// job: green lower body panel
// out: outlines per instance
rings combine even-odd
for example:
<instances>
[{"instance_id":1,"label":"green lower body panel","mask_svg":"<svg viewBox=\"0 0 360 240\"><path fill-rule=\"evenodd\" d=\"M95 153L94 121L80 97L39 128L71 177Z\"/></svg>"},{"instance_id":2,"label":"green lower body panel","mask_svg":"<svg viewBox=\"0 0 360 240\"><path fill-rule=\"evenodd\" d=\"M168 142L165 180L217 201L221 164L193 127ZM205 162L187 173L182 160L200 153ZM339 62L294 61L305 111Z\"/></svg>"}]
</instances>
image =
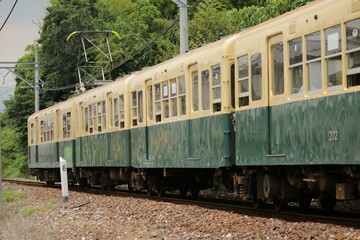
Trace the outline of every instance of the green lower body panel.
<instances>
[{"instance_id":1,"label":"green lower body panel","mask_svg":"<svg viewBox=\"0 0 360 240\"><path fill-rule=\"evenodd\" d=\"M60 142L58 144L58 150L57 148L58 153L58 157L57 161L59 165L59 158L62 157L67 163L67 167L69 168L76 167L75 161L76 159L76 150L75 140L70 140L72 141L68 141Z\"/></svg>"},{"instance_id":2,"label":"green lower body panel","mask_svg":"<svg viewBox=\"0 0 360 240\"><path fill-rule=\"evenodd\" d=\"M351 93L338 95L286 104L269 108L262 108L236 112L236 145L237 165L325 165L329 164L346 165L360 164L360 92Z\"/></svg>"},{"instance_id":3,"label":"green lower body panel","mask_svg":"<svg viewBox=\"0 0 360 240\"><path fill-rule=\"evenodd\" d=\"M130 137L129 135L129 131L120 131L116 132L101 134L77 138L76 141L77 148L76 152L77 158L76 167L94 167L105 166L103 167L124 166L122 167L130 166L131 162L128 147Z\"/></svg>"},{"instance_id":4,"label":"green lower body panel","mask_svg":"<svg viewBox=\"0 0 360 240\"><path fill-rule=\"evenodd\" d=\"M59 158L62 157L66 160L68 168L74 167L75 159L75 143L74 139L73 140L55 143L48 143L29 147L29 168L59 168Z\"/></svg>"},{"instance_id":5,"label":"green lower body panel","mask_svg":"<svg viewBox=\"0 0 360 240\"><path fill-rule=\"evenodd\" d=\"M202 118L189 121L182 121L152 126L147 128L140 128L131 130L131 146L132 166L136 168L213 168L230 166L236 163L231 152L233 141L230 140L233 135L231 131L231 120L230 115L217 115L210 117Z\"/></svg>"},{"instance_id":6,"label":"green lower body panel","mask_svg":"<svg viewBox=\"0 0 360 240\"><path fill-rule=\"evenodd\" d=\"M262 165L267 163L266 155L268 154L268 108L258 108L249 110L237 112L235 117L236 127L236 135L235 139L236 153L236 165L240 166L243 165Z\"/></svg>"}]
</instances>

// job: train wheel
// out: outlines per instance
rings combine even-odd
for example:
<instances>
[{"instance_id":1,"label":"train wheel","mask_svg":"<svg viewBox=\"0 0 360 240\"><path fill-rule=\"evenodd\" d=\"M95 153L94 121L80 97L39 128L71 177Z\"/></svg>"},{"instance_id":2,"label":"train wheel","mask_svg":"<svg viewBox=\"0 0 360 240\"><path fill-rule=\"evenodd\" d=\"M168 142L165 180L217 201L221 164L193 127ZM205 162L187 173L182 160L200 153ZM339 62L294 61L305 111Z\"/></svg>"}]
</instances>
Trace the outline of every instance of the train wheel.
<instances>
[{"instance_id":1,"label":"train wheel","mask_svg":"<svg viewBox=\"0 0 360 240\"><path fill-rule=\"evenodd\" d=\"M153 194L153 183L152 178L149 177L147 183L148 187L147 188L147 194L148 196L152 196Z\"/></svg>"},{"instance_id":2,"label":"train wheel","mask_svg":"<svg viewBox=\"0 0 360 240\"><path fill-rule=\"evenodd\" d=\"M322 209L326 211L330 211L333 210L336 204L336 199L332 195L324 193L322 193L320 197L320 202Z\"/></svg>"},{"instance_id":3,"label":"train wheel","mask_svg":"<svg viewBox=\"0 0 360 240\"><path fill-rule=\"evenodd\" d=\"M86 188L87 186L87 178L80 178L79 183L79 184L81 188Z\"/></svg>"},{"instance_id":4,"label":"train wheel","mask_svg":"<svg viewBox=\"0 0 360 240\"><path fill-rule=\"evenodd\" d=\"M50 187L54 187L54 181L46 181L47 186Z\"/></svg>"},{"instance_id":5,"label":"train wheel","mask_svg":"<svg viewBox=\"0 0 360 240\"><path fill-rule=\"evenodd\" d=\"M166 190L166 184L165 179L161 179L157 190L157 195L158 197L162 197L165 196Z\"/></svg>"},{"instance_id":6,"label":"train wheel","mask_svg":"<svg viewBox=\"0 0 360 240\"><path fill-rule=\"evenodd\" d=\"M274 200L273 204L275 212L276 211L280 211L284 210L287 206L287 202L286 200L276 199L278 200Z\"/></svg>"},{"instance_id":7,"label":"train wheel","mask_svg":"<svg viewBox=\"0 0 360 240\"><path fill-rule=\"evenodd\" d=\"M197 185L193 185L191 189L191 197L194 199L198 197L199 195L199 191L200 193L199 187Z\"/></svg>"},{"instance_id":8,"label":"train wheel","mask_svg":"<svg viewBox=\"0 0 360 240\"><path fill-rule=\"evenodd\" d=\"M133 192L133 188L131 183L128 183L128 190L129 192Z\"/></svg>"},{"instance_id":9,"label":"train wheel","mask_svg":"<svg viewBox=\"0 0 360 240\"><path fill-rule=\"evenodd\" d=\"M310 207L312 198L310 197L306 197L298 201L298 204L301 209L308 209Z\"/></svg>"},{"instance_id":10,"label":"train wheel","mask_svg":"<svg viewBox=\"0 0 360 240\"><path fill-rule=\"evenodd\" d=\"M263 208L264 206L264 201L263 203L262 199L254 199L252 203L253 203L253 207L257 209Z\"/></svg>"},{"instance_id":11,"label":"train wheel","mask_svg":"<svg viewBox=\"0 0 360 240\"><path fill-rule=\"evenodd\" d=\"M182 184L179 190L180 191L180 195L181 197L185 197L187 194L188 188L187 190L187 185L186 184Z\"/></svg>"}]
</instances>

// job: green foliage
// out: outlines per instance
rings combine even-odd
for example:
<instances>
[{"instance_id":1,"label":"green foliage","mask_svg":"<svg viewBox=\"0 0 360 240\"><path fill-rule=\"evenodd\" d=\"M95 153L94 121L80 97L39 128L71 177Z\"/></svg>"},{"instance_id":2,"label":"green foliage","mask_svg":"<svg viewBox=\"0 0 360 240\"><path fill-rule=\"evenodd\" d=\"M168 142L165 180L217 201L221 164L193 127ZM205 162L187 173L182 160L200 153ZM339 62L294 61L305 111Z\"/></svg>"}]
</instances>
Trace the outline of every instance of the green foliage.
<instances>
[{"instance_id":1,"label":"green foliage","mask_svg":"<svg viewBox=\"0 0 360 240\"><path fill-rule=\"evenodd\" d=\"M15 201L26 197L26 194L22 192L16 192L16 189L14 188L7 188L6 190L2 192L2 200L4 203L13 202Z\"/></svg>"},{"instance_id":2,"label":"green foliage","mask_svg":"<svg viewBox=\"0 0 360 240\"><path fill-rule=\"evenodd\" d=\"M201 3L200 3L189 24L189 48L197 48L201 44L212 42L216 40L221 36L227 35L231 33L231 28L229 20L227 16L224 12L226 12L226 6L219 1L215 0L205 0Z\"/></svg>"},{"instance_id":3,"label":"green foliage","mask_svg":"<svg viewBox=\"0 0 360 240\"><path fill-rule=\"evenodd\" d=\"M78 53L82 46L77 42L66 42L67 36L74 31L85 31L97 29L96 22L98 12L95 6L97 0L53 0L53 5L47 8L47 13L43 21L43 25L41 30L39 42L42 50L40 56L42 74L42 78L46 83L47 88L70 85L77 82L77 69ZM59 91L55 92L49 91L42 96L42 102L56 102L65 100L69 95L69 91Z\"/></svg>"},{"instance_id":4,"label":"green foliage","mask_svg":"<svg viewBox=\"0 0 360 240\"><path fill-rule=\"evenodd\" d=\"M78 82L77 64L79 51L81 51L81 45L76 38L66 41L68 35L75 31L106 30L113 30L119 33L122 37L120 41L114 36L110 35L110 42L115 63L122 61L169 26L178 15L178 7L172 1L163 0L50 0L51 6L47 8L47 12L40 30L40 39L38 40L41 71L40 76L45 82L45 88L49 88L72 85ZM203 0L189 16L189 48L196 48L202 44L215 41L219 37L233 33L243 28L250 27L286 12L303 4L308 0L248 0L244 1L230 0ZM4 113L0 115L2 126L3 173L5 177L14 177L23 176L27 171L27 118L34 112L34 91L18 79L14 97L5 102L6 109ZM114 78L166 60L179 53L179 26L177 25L139 53L133 59L112 72ZM45 108L75 95L74 88L60 91L41 91L40 108ZM17 70L17 73L32 83L34 82L34 70ZM29 45L28 52L18 61L29 62L34 62L34 47ZM96 60L100 60L101 56L93 47L90 51L90 56ZM192 6L198 0L187 0L188 5Z\"/></svg>"},{"instance_id":5,"label":"green foliage","mask_svg":"<svg viewBox=\"0 0 360 240\"><path fill-rule=\"evenodd\" d=\"M21 213L24 217L32 214L38 212L43 212L48 211L55 207L56 206L50 205L46 205L48 206L19 206L15 208L15 212Z\"/></svg>"},{"instance_id":6,"label":"green foliage","mask_svg":"<svg viewBox=\"0 0 360 240\"><path fill-rule=\"evenodd\" d=\"M1 119L2 127L1 131L2 147L2 153L3 175L5 177L17 177L27 175L27 119L34 111L34 91L25 83L17 79L17 87L15 90L14 95L11 99L4 102L6 108L4 113L1 114ZM33 84L34 82L34 72L26 70L16 70L18 75L19 75L26 79ZM24 62L34 62L34 53L30 52L22 57L19 61Z\"/></svg>"}]
</instances>

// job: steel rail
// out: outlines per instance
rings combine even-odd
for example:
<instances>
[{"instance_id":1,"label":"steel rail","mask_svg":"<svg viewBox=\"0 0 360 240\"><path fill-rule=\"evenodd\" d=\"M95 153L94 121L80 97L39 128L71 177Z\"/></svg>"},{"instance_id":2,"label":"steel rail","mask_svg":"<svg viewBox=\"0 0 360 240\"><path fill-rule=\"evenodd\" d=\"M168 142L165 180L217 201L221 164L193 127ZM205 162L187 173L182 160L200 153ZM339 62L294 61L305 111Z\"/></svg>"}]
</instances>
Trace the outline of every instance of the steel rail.
<instances>
[{"instance_id":1,"label":"steel rail","mask_svg":"<svg viewBox=\"0 0 360 240\"><path fill-rule=\"evenodd\" d=\"M115 196L150 200L185 205L193 205L205 208L227 211L256 217L275 218L291 222L317 222L345 226L349 227L360 228L360 213L335 211L327 212L323 210L315 208L310 208L306 210L290 206L286 208L286 211L276 211L272 209L270 205L260 209L257 209L252 206L250 202L239 201L219 199L215 199L200 197L196 200L192 199L189 197L181 198L177 195L168 195L164 197L148 196L144 191L130 192L124 190L108 191L101 190L100 188L81 188L77 186L69 186L69 190L84 193L98 195ZM45 182L20 179L3 179L3 182L39 187L48 187ZM53 187L60 188L60 184L57 184Z\"/></svg>"}]
</instances>

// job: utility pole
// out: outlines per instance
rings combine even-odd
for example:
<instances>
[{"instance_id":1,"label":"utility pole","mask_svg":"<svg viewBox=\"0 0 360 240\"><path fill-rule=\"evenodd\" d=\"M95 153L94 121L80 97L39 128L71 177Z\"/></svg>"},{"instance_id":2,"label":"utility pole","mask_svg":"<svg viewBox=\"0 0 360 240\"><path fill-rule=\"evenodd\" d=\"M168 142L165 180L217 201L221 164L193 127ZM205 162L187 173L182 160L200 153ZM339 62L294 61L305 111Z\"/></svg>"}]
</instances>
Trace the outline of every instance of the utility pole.
<instances>
[{"instance_id":1,"label":"utility pole","mask_svg":"<svg viewBox=\"0 0 360 240\"><path fill-rule=\"evenodd\" d=\"M0 123L0 214L2 211L2 165L1 167L2 163L2 156L1 152L2 146L2 140L1 125L1 121Z\"/></svg>"},{"instance_id":2,"label":"utility pole","mask_svg":"<svg viewBox=\"0 0 360 240\"><path fill-rule=\"evenodd\" d=\"M35 89L34 87L35 95L35 112L39 111L39 67L38 54L38 50L36 47L35 52Z\"/></svg>"},{"instance_id":3,"label":"utility pole","mask_svg":"<svg viewBox=\"0 0 360 240\"><path fill-rule=\"evenodd\" d=\"M39 81L41 81L43 85L44 83L39 77L39 68L38 55L38 51L36 47L35 52L35 62L0 62L0 68L1 69L5 69L9 72L7 73L12 73L32 88L34 89L35 93L35 112L39 111L39 98L40 86ZM24 78L15 72L16 69L25 69L34 70L35 72L35 84L32 84ZM21 67L5 66L1 66L2 65L14 65L12 64L23 65L33 65L31 66Z\"/></svg>"},{"instance_id":4,"label":"utility pole","mask_svg":"<svg viewBox=\"0 0 360 240\"><path fill-rule=\"evenodd\" d=\"M187 0L171 0L175 3L176 3L179 8L180 12L180 54L182 54L188 51L188 17L187 4Z\"/></svg>"}]
</instances>

